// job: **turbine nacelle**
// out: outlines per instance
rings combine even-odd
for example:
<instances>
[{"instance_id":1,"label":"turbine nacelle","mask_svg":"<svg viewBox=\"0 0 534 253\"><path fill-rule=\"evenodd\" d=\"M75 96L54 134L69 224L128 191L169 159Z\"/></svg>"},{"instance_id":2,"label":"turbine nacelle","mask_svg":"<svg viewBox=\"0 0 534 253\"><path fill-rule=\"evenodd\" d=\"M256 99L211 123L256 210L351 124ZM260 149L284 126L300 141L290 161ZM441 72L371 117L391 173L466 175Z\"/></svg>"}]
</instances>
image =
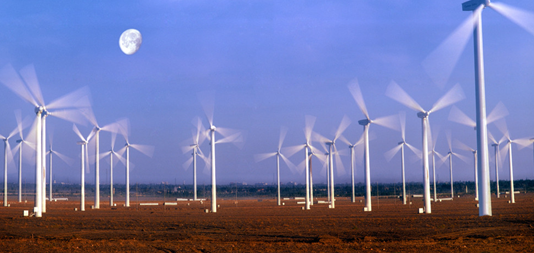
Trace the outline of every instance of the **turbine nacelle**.
<instances>
[{"instance_id":1,"label":"turbine nacelle","mask_svg":"<svg viewBox=\"0 0 534 253\"><path fill-rule=\"evenodd\" d=\"M399 145L407 143L404 141L402 141L397 144Z\"/></svg>"},{"instance_id":2,"label":"turbine nacelle","mask_svg":"<svg viewBox=\"0 0 534 253\"><path fill-rule=\"evenodd\" d=\"M84 145L88 143L84 141L83 141L78 141L77 144L80 145Z\"/></svg>"},{"instance_id":3,"label":"turbine nacelle","mask_svg":"<svg viewBox=\"0 0 534 253\"><path fill-rule=\"evenodd\" d=\"M20 143L24 141L21 139L20 139L16 141L16 143Z\"/></svg>"},{"instance_id":4,"label":"turbine nacelle","mask_svg":"<svg viewBox=\"0 0 534 253\"><path fill-rule=\"evenodd\" d=\"M465 11L473 11L477 9L480 5L484 5L484 8L489 6L490 4L490 0L472 0L462 3L462 10Z\"/></svg>"},{"instance_id":5,"label":"turbine nacelle","mask_svg":"<svg viewBox=\"0 0 534 253\"><path fill-rule=\"evenodd\" d=\"M41 114L46 113L46 110L44 106L40 106L35 108L35 113L37 114Z\"/></svg>"},{"instance_id":6,"label":"turbine nacelle","mask_svg":"<svg viewBox=\"0 0 534 253\"><path fill-rule=\"evenodd\" d=\"M364 120L359 120L358 123L363 126L369 125L369 124L373 122L369 119L362 119Z\"/></svg>"},{"instance_id":7,"label":"turbine nacelle","mask_svg":"<svg viewBox=\"0 0 534 253\"><path fill-rule=\"evenodd\" d=\"M420 119L427 118L429 116L430 112L418 112L417 115L417 117L422 118Z\"/></svg>"},{"instance_id":8,"label":"turbine nacelle","mask_svg":"<svg viewBox=\"0 0 534 253\"><path fill-rule=\"evenodd\" d=\"M490 146L497 147L500 145L496 143L495 143Z\"/></svg>"},{"instance_id":9,"label":"turbine nacelle","mask_svg":"<svg viewBox=\"0 0 534 253\"><path fill-rule=\"evenodd\" d=\"M216 127L213 125L212 124L209 130L212 131L216 131Z\"/></svg>"}]
</instances>

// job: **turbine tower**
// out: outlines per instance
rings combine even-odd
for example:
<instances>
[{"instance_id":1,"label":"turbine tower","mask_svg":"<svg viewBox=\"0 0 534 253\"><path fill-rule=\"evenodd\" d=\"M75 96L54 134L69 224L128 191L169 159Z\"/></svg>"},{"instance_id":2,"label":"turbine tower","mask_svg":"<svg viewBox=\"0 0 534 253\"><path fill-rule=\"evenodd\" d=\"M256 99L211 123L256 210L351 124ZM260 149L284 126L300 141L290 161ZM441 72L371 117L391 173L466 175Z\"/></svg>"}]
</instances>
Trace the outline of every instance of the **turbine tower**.
<instances>
[{"instance_id":1,"label":"turbine tower","mask_svg":"<svg viewBox=\"0 0 534 253\"><path fill-rule=\"evenodd\" d=\"M57 156L68 165L72 165L72 160L66 156L60 153L52 148L52 141L53 143L52 135L50 135L49 138L50 142L49 146L49 150L46 155L49 155L49 201L53 201L53 155Z\"/></svg>"},{"instance_id":2,"label":"turbine tower","mask_svg":"<svg viewBox=\"0 0 534 253\"><path fill-rule=\"evenodd\" d=\"M413 153L421 159L421 151L416 148L408 143L406 141L405 137L406 115L404 111L399 114L401 134L402 141L398 143L398 145L384 154L386 159L388 162L397 154L400 149L401 153L401 171L403 195L403 203L405 206L407 202L406 193L405 170L405 146L409 148Z\"/></svg>"},{"instance_id":3,"label":"turbine tower","mask_svg":"<svg viewBox=\"0 0 534 253\"><path fill-rule=\"evenodd\" d=\"M110 197L109 201L110 207L114 206L114 202L113 198L114 192L113 181L114 183L113 177L113 173L114 165L116 164L117 160L113 160L114 155L122 164L126 165L126 162L124 158L115 151L114 152L114 147L116 140L117 133L113 132L111 132L111 149L108 151L101 154L102 159L103 158L109 155L110 159L109 164L110 162Z\"/></svg>"},{"instance_id":4,"label":"turbine tower","mask_svg":"<svg viewBox=\"0 0 534 253\"><path fill-rule=\"evenodd\" d=\"M388 87L386 93L386 95L400 103L418 112L417 115L422 121L422 136L423 142L422 146L423 170L425 213L431 213L430 191L429 176L428 145L428 138L430 131L430 126L428 118L430 114L459 101L464 98L463 92L460 86L457 84L436 102L430 110L426 111L414 100L396 83L393 80Z\"/></svg>"},{"instance_id":5,"label":"turbine tower","mask_svg":"<svg viewBox=\"0 0 534 253\"><path fill-rule=\"evenodd\" d=\"M370 167L369 144L369 128L372 123L386 127L394 130L398 130L396 123L398 122L397 115L378 118L372 120L369 116L357 79L353 79L348 86L349 90L351 93L358 106L366 118L357 122L364 127L364 161L365 171L366 193L365 198L366 202L365 204L364 211L372 211L371 202L371 184Z\"/></svg>"},{"instance_id":6,"label":"turbine tower","mask_svg":"<svg viewBox=\"0 0 534 253\"><path fill-rule=\"evenodd\" d=\"M81 140L76 143L81 146L81 188L80 197L81 195L80 204L80 211L85 211L85 166L89 167L88 166L88 158L87 160L88 154L87 145L90 138L91 134L89 134L88 138L83 137L83 136L75 124L73 124L73 131L77 134L80 139Z\"/></svg>"},{"instance_id":7,"label":"turbine tower","mask_svg":"<svg viewBox=\"0 0 534 253\"><path fill-rule=\"evenodd\" d=\"M477 158L477 150L474 149L468 146L462 142L458 140L455 140L455 145L459 147L459 148L469 152L472 152L474 157L474 170L475 188L476 188L475 193L475 199L477 202L479 197L478 186L478 179L477 181L478 176L477 171L478 173Z\"/></svg>"},{"instance_id":8,"label":"turbine tower","mask_svg":"<svg viewBox=\"0 0 534 253\"><path fill-rule=\"evenodd\" d=\"M182 147L182 150L184 154L188 152L193 151L191 158L186 161L183 165L184 169L188 169L192 162L193 164L193 196L194 194L193 200L197 202L197 157L199 154L202 159L206 159L199 146L204 142L205 138L204 132L206 131L204 127L201 122L201 118L197 117L191 122L196 126L196 133L194 130L191 142L188 141L187 145ZM195 119L197 120L195 124ZM189 143L193 142L193 144Z\"/></svg>"},{"instance_id":9,"label":"turbine tower","mask_svg":"<svg viewBox=\"0 0 534 253\"><path fill-rule=\"evenodd\" d=\"M4 139L4 189L3 206L6 207L8 206L8 202L7 183L7 176L8 162L11 162L13 158L12 152L10 147L9 140L13 135L15 135L19 128L18 125L10 134L6 136L0 135L0 139Z\"/></svg>"},{"instance_id":10,"label":"turbine tower","mask_svg":"<svg viewBox=\"0 0 534 253\"><path fill-rule=\"evenodd\" d=\"M446 134L449 148L449 152L448 153L446 157L445 155L445 160L448 156L449 160L449 170L450 174L451 190L451 198L454 198L453 177L453 165L452 160L453 156L455 156L467 163L467 157L464 156L457 153L453 152L452 147L452 140L451 133L449 130Z\"/></svg>"}]
</instances>

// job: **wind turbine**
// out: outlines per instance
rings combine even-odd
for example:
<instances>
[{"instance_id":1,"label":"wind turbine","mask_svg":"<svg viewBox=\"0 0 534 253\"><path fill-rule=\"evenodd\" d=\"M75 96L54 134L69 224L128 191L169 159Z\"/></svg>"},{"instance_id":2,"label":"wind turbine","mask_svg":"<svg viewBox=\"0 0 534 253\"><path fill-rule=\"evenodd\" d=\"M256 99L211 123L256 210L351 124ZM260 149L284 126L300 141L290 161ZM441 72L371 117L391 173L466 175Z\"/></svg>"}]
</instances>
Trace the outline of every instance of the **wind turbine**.
<instances>
[{"instance_id":1,"label":"wind turbine","mask_svg":"<svg viewBox=\"0 0 534 253\"><path fill-rule=\"evenodd\" d=\"M114 156L119 160L120 160L122 164L126 165L125 159L120 155L116 152L114 151L114 147L116 139L117 133L113 132L111 132L111 148L109 151L105 152L100 156L103 158L109 155L110 159L110 207L114 206L114 202L113 197L114 193L113 189L113 170L115 163L116 165L116 159L114 162L113 158Z\"/></svg>"},{"instance_id":2,"label":"wind turbine","mask_svg":"<svg viewBox=\"0 0 534 253\"><path fill-rule=\"evenodd\" d=\"M214 96L213 92L208 94L199 94L198 96L205 113L207 119L209 124L209 135L211 150L210 156L211 160L209 163L211 166L211 178L212 187L211 191L212 195L211 204L211 210L213 213L217 212L217 208L216 179L216 166L215 145L219 143L226 143L230 142L235 144L244 142L242 134L238 131L217 127L213 123L214 101ZM217 132L223 136L223 138L217 141L215 139L215 132Z\"/></svg>"},{"instance_id":3,"label":"wind turbine","mask_svg":"<svg viewBox=\"0 0 534 253\"><path fill-rule=\"evenodd\" d=\"M9 140L12 136L16 134L19 128L18 125L10 134L6 136L0 135L0 139L4 139L4 195L3 202L4 202L3 206L6 207L8 206L7 182L7 176L8 162L12 162L13 157L9 142Z\"/></svg>"},{"instance_id":4,"label":"wind turbine","mask_svg":"<svg viewBox=\"0 0 534 253\"><path fill-rule=\"evenodd\" d=\"M35 147L32 143L25 140L23 133L23 129L27 127L25 122L30 118L26 118L22 122L21 117L20 110L17 110L15 114L17 122L18 132L18 134L20 139L16 141L18 143L14 148L15 151L18 147L19 157L18 179L18 203L22 202L22 160L23 146L26 145L35 151Z\"/></svg>"},{"instance_id":5,"label":"wind turbine","mask_svg":"<svg viewBox=\"0 0 534 253\"><path fill-rule=\"evenodd\" d=\"M33 65L26 66L20 72L22 79L12 66L8 64L0 72L0 81L7 87L24 100L32 104L35 108L36 118L33 131L35 131L36 141L36 153L35 157L36 161L36 190L34 211L36 217L42 217L42 213L46 211L46 201L44 201L46 196L46 167L45 162L46 158L45 154L46 142L46 119L49 115L64 119L76 123L84 124L85 120L79 112L78 108L89 107L90 103L87 96L88 92L87 88L82 88L72 93L66 95L46 105L45 105ZM58 110L53 112L48 110Z\"/></svg>"},{"instance_id":6,"label":"wind turbine","mask_svg":"<svg viewBox=\"0 0 534 253\"><path fill-rule=\"evenodd\" d=\"M499 164L501 163L500 156L499 147L503 140L504 140L504 135L502 139L498 141L497 141L489 131L488 133L488 139L489 137L492 141L493 142L492 147L494 147L495 157L495 169L496 189L496 194L497 198L500 198L499 180L499 176L498 172L499 168Z\"/></svg>"},{"instance_id":7,"label":"wind turbine","mask_svg":"<svg viewBox=\"0 0 534 253\"><path fill-rule=\"evenodd\" d=\"M397 115L378 118L372 120L369 116L357 79L354 79L348 86L349 90L351 93L358 106L366 118L357 122L364 127L364 157L365 171L366 193L365 200L366 198L366 203L363 211L372 211L371 202L371 184L370 167L369 144L369 128L371 123L383 126L395 130L397 130L396 122L398 122Z\"/></svg>"},{"instance_id":8,"label":"wind turbine","mask_svg":"<svg viewBox=\"0 0 534 253\"><path fill-rule=\"evenodd\" d=\"M283 143L284 140L287 133L287 129L286 127L282 127L280 133L279 141L278 144L278 148L276 152L267 153L254 155L256 162L259 162L274 156L276 156L276 161L277 183L277 205L280 206L281 204L280 181L280 157L290 169L293 173L295 169L295 166L287 157L282 154L281 150Z\"/></svg>"},{"instance_id":9,"label":"wind turbine","mask_svg":"<svg viewBox=\"0 0 534 253\"><path fill-rule=\"evenodd\" d=\"M93 112L91 108L86 108L83 112L86 117L89 121L94 127L91 134L93 135L95 142L95 199L94 208L99 210L100 206L100 184L99 167L100 169L99 163L100 159L99 154L100 156L99 141L99 135L100 131L104 131L118 133L118 128L117 123L113 123L100 127Z\"/></svg>"},{"instance_id":10,"label":"wind turbine","mask_svg":"<svg viewBox=\"0 0 534 253\"><path fill-rule=\"evenodd\" d=\"M303 166L300 164L296 167L300 170L304 166L306 190L305 188L306 195L305 198L305 210L310 210L311 203L310 202L311 195L310 190L310 177L309 158L309 154L310 150L313 154L315 148L311 145L312 139L313 127L317 118L313 116L305 115L305 124L304 133L306 142L302 145L299 145L285 148L283 153L286 153L287 157L290 157L297 152L304 149L305 153L304 162Z\"/></svg>"},{"instance_id":11,"label":"wind turbine","mask_svg":"<svg viewBox=\"0 0 534 253\"><path fill-rule=\"evenodd\" d=\"M451 110L449 114L449 120L458 123L471 127L476 131L477 129L476 122L455 106L452 106ZM502 102L499 102L487 117L486 121L488 125L489 124L495 121L508 115L509 113L507 109ZM480 199L479 198L478 179L478 171L477 150L471 150L474 154L475 158L475 173L476 195L476 200ZM464 148L469 148L468 146L464 146ZM497 182L498 180L498 174L497 176ZM498 182L497 185L498 188Z\"/></svg>"},{"instance_id":12,"label":"wind turbine","mask_svg":"<svg viewBox=\"0 0 534 253\"><path fill-rule=\"evenodd\" d=\"M190 151L193 151L191 158L186 161L183 165L184 169L188 169L191 163L193 163L193 190L194 196L193 200L196 201L197 199L197 155L204 159L204 155L201 150L200 146L205 139L205 129L201 122L201 119L197 117L196 129L196 133L193 133L192 140L193 144L187 145L182 148L184 154ZM193 124L195 124L194 121L193 119Z\"/></svg>"},{"instance_id":13,"label":"wind turbine","mask_svg":"<svg viewBox=\"0 0 534 253\"><path fill-rule=\"evenodd\" d=\"M452 147L452 140L451 133L449 130L446 134L449 148L449 153L448 151L447 156L443 157L446 159L448 156L449 162L450 181L451 185L451 198L454 198L453 177L453 164L452 160L453 156L455 156L467 163L467 157L464 156L460 154L453 152Z\"/></svg>"},{"instance_id":14,"label":"wind turbine","mask_svg":"<svg viewBox=\"0 0 534 253\"><path fill-rule=\"evenodd\" d=\"M88 166L88 158L87 160L88 154L87 145L92 133L86 138L81 134L79 130L76 126L77 125L73 124L73 131L77 134L80 139L81 140L76 143L81 146L81 187L80 198L81 196L80 203L80 211L85 211L85 166L89 167Z\"/></svg>"},{"instance_id":15,"label":"wind turbine","mask_svg":"<svg viewBox=\"0 0 534 253\"><path fill-rule=\"evenodd\" d=\"M314 133L315 139L320 142L328 145L328 159L329 179L330 187L329 192L331 197L330 200L331 201L330 206L331 208L335 208L335 196L334 191L335 187L334 180L334 156L335 156L338 174L344 173L344 168L340 157L340 153L336 147L336 142L338 139L344 142L348 145L352 144L341 135L347 129L351 122L347 116L344 116L334 135L334 139L329 139L317 133Z\"/></svg>"},{"instance_id":16,"label":"wind turbine","mask_svg":"<svg viewBox=\"0 0 534 253\"><path fill-rule=\"evenodd\" d=\"M46 155L49 155L49 201L53 201L53 155L55 155L59 157L62 161L69 165L72 165L72 159L71 159L57 151L52 148L53 146L53 136L50 132L49 137L49 150Z\"/></svg>"},{"instance_id":17,"label":"wind turbine","mask_svg":"<svg viewBox=\"0 0 534 253\"><path fill-rule=\"evenodd\" d=\"M432 113L459 101L465 97L459 84L456 85L437 101L430 110L426 111L414 100L396 83L393 80L388 87L386 93L386 95L400 103L418 112L417 115L422 121L422 148L424 189L425 213L431 213L430 191L429 176L428 146L428 138L430 130L430 126L428 116Z\"/></svg>"},{"instance_id":18,"label":"wind turbine","mask_svg":"<svg viewBox=\"0 0 534 253\"><path fill-rule=\"evenodd\" d=\"M126 188L125 207L130 207L130 199L129 176L130 172L129 153L130 147L140 152L149 157L152 157L154 150L153 146L137 144L130 144L128 136L129 136L129 122L126 118L121 125L119 123L119 129L124 138L126 142L125 147L124 145L123 151L119 151L122 157L122 152L126 151Z\"/></svg>"},{"instance_id":19,"label":"wind turbine","mask_svg":"<svg viewBox=\"0 0 534 253\"><path fill-rule=\"evenodd\" d=\"M501 132L502 132L504 136L503 137L507 142L506 144L501 151L504 151L501 153L506 153L508 150L509 162L510 187L510 203L515 203L514 185L513 172L512 146L512 143L515 143L525 147L530 144L530 139L526 138L518 139L511 139L508 128L507 129L506 122L503 120L496 122L496 125Z\"/></svg>"},{"instance_id":20,"label":"wind turbine","mask_svg":"<svg viewBox=\"0 0 534 253\"><path fill-rule=\"evenodd\" d=\"M479 201L478 200L479 196L478 187L478 178L477 171L478 173L477 158L477 150L476 150L472 148L460 141L456 139L455 141L455 145L459 147L459 148L469 152L472 152L474 157L474 170L475 186L476 190L475 191L475 200Z\"/></svg>"},{"instance_id":21,"label":"wind turbine","mask_svg":"<svg viewBox=\"0 0 534 253\"><path fill-rule=\"evenodd\" d=\"M421 151L413 146L406 142L405 135L406 119L406 115L404 111L401 111L399 115L402 141L398 143L398 145L384 154L388 162L397 154L400 149L401 153L401 172L403 188L403 204L406 205L407 198L406 197L405 173L405 146L409 148L413 153L421 159Z\"/></svg>"},{"instance_id":22,"label":"wind turbine","mask_svg":"<svg viewBox=\"0 0 534 253\"><path fill-rule=\"evenodd\" d=\"M531 22L534 18L532 14L509 6L501 3L490 3L490 0L470 0L462 4L462 11L472 11L473 15L463 22L461 26L452 33L423 63L430 76L434 79L436 83L446 83L458 59L470 36L471 31L473 31L475 76L477 141L477 158L479 166L479 171L478 175L479 179L480 195L479 216L492 216L490 185L488 148L488 137L486 111L485 84L482 39L482 10L486 7L490 7L528 31L529 33L534 34L534 27Z\"/></svg>"}]
</instances>

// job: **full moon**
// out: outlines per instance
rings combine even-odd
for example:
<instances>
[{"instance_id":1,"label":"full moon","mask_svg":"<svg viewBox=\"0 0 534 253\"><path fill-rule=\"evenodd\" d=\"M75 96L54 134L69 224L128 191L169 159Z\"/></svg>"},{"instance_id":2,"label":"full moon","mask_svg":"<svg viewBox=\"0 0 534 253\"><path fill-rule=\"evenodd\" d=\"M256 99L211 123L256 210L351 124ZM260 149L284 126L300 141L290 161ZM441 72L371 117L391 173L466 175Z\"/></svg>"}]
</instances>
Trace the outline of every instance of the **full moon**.
<instances>
[{"instance_id":1,"label":"full moon","mask_svg":"<svg viewBox=\"0 0 534 253\"><path fill-rule=\"evenodd\" d=\"M122 33L119 40L119 44L122 51L127 55L131 55L138 51L142 42L142 38L141 34L138 30L134 29L128 29Z\"/></svg>"}]
</instances>

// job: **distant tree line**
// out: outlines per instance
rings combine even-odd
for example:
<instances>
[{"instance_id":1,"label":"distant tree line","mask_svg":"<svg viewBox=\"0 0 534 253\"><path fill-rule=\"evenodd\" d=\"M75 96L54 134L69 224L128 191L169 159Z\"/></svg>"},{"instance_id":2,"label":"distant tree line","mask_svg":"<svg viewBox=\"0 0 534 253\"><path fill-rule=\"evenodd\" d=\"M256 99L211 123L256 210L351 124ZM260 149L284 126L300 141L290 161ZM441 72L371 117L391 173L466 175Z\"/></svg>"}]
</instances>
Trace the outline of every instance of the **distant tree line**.
<instances>
[{"instance_id":1,"label":"distant tree line","mask_svg":"<svg viewBox=\"0 0 534 253\"><path fill-rule=\"evenodd\" d=\"M193 198L193 185L176 184L134 184L130 186L131 196L136 196L176 198ZM247 185L233 183L226 185L217 185L217 197L222 198L275 198L277 193L277 186L263 184ZM372 186L372 196L400 196L402 193L402 183L374 183ZM53 185L53 193L55 197L79 196L80 192L80 184L58 184ZM286 184L281 186L281 196L284 198L301 197L305 197L305 185L299 184ZM475 194L475 183L470 181L454 182L454 195ZM515 180L514 185L515 191L528 192L534 192L534 180ZM335 197L350 197L352 193L352 188L350 184L337 184L335 187ZM419 194L423 194L423 183L406 183L406 189L407 195ZM197 185L197 197L209 199L211 195L211 185ZM446 182L436 183L437 193L442 196L450 196L450 183ZM327 197L327 185L323 184L314 184L313 193L315 197ZM125 195L126 190L125 185L118 184L114 184L114 197L119 198ZM365 195L365 184L359 183L355 185L355 196L360 197ZM34 195L35 184L25 184L23 188L23 195ZM12 196L18 195L18 184L12 183L8 183L8 194ZM499 181L500 192L504 192L509 190L509 181ZM101 197L109 196L109 185L100 185ZM85 188L87 196L94 194L95 189L94 185L86 184ZM494 181L491 182L491 192L496 193L496 185ZM433 185L431 182L431 192L433 192ZM3 195L3 187L0 194Z\"/></svg>"}]
</instances>

